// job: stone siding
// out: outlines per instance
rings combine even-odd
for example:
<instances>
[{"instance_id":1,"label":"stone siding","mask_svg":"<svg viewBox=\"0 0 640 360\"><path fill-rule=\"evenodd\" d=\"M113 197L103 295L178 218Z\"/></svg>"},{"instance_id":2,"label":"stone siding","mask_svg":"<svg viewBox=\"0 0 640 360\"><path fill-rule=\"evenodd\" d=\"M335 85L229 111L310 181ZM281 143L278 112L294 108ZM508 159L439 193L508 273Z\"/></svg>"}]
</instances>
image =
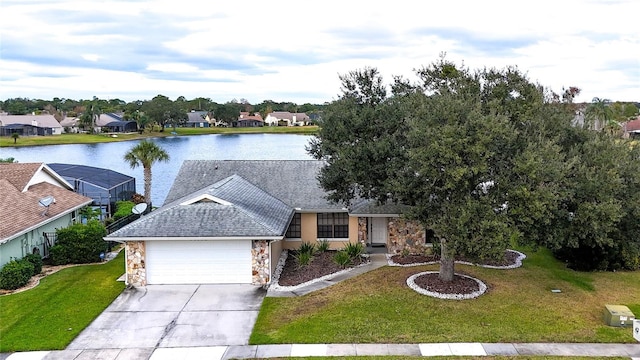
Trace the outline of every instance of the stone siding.
<instances>
[{"instance_id":1,"label":"stone siding","mask_svg":"<svg viewBox=\"0 0 640 360\"><path fill-rule=\"evenodd\" d=\"M126 259L126 282L128 285L139 286L146 286L146 268L145 264L146 252L145 241L132 241L125 243Z\"/></svg>"},{"instance_id":2,"label":"stone siding","mask_svg":"<svg viewBox=\"0 0 640 360\"><path fill-rule=\"evenodd\" d=\"M265 285L269 283L270 279L270 265L269 242L265 240L254 240L252 243L252 247L251 251L252 255L252 285Z\"/></svg>"},{"instance_id":3,"label":"stone siding","mask_svg":"<svg viewBox=\"0 0 640 360\"><path fill-rule=\"evenodd\" d=\"M366 247L368 242L368 235L367 224L368 226L367 218L362 217L358 217L358 240L362 245Z\"/></svg>"},{"instance_id":4,"label":"stone siding","mask_svg":"<svg viewBox=\"0 0 640 360\"><path fill-rule=\"evenodd\" d=\"M388 223L388 252L394 254L402 252L403 250L408 251L413 254L422 254L429 248L426 244L426 235L424 227L420 223L400 218L391 218Z\"/></svg>"}]
</instances>

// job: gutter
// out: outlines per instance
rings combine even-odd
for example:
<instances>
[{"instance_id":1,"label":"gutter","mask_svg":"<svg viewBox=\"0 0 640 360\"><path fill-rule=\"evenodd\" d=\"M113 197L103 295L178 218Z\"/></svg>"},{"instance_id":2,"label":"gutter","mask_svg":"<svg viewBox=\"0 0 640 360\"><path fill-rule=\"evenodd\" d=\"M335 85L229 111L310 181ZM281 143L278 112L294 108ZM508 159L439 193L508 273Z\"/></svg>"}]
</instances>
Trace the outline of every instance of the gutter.
<instances>
[{"instance_id":1,"label":"gutter","mask_svg":"<svg viewBox=\"0 0 640 360\"><path fill-rule=\"evenodd\" d=\"M57 215L53 217L47 218L47 221L43 221L28 228L12 235L0 241L0 245L6 243L20 236L38 228L50 222L58 219L72 212L90 204L93 202L93 198L91 200L73 208L70 210Z\"/></svg>"},{"instance_id":2,"label":"gutter","mask_svg":"<svg viewBox=\"0 0 640 360\"><path fill-rule=\"evenodd\" d=\"M272 236L254 236L232 237L162 237L110 237L106 236L108 237L103 237L103 240L108 241L113 241L117 242L122 243L129 241L226 241L233 240L231 241L266 240L281 240L284 238L281 236L276 237Z\"/></svg>"}]
</instances>

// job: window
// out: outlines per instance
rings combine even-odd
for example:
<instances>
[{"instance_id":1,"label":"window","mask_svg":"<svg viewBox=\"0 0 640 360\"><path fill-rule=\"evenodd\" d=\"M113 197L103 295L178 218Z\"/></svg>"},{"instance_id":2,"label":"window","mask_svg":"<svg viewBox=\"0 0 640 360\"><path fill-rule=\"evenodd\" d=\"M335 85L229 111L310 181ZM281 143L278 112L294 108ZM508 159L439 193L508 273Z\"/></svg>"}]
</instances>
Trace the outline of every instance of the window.
<instances>
[{"instance_id":1,"label":"window","mask_svg":"<svg viewBox=\"0 0 640 360\"><path fill-rule=\"evenodd\" d=\"M349 227L348 229L349 218L347 213L317 213L317 234L318 238L349 238Z\"/></svg>"},{"instance_id":2,"label":"window","mask_svg":"<svg viewBox=\"0 0 640 360\"><path fill-rule=\"evenodd\" d=\"M301 214L299 213L295 213L290 223L285 236L287 238L301 238Z\"/></svg>"}]
</instances>

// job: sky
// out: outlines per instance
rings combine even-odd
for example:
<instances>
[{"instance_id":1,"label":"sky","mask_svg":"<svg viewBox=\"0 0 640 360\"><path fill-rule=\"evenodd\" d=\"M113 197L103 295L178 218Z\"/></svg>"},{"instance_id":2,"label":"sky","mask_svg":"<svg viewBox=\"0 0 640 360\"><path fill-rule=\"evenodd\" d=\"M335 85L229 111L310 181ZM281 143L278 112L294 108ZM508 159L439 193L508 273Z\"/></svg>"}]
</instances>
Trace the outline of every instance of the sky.
<instances>
[{"instance_id":1,"label":"sky","mask_svg":"<svg viewBox=\"0 0 640 360\"><path fill-rule=\"evenodd\" d=\"M576 102L589 102L595 97L619 101L640 101L640 1L636 0L449 0L445 1L385 0L263 1L139 0L113 1L77 0L0 0L0 100L19 97L34 99L67 98L77 100L97 97L102 99L149 100L160 93L174 100L180 96L190 99L204 97L219 103L243 99L255 104L264 101L322 104L336 99L340 93L339 75L367 67L375 67L389 83L397 74L416 81L415 70L435 62L445 52L446 59L473 69L516 66L532 80L559 93L570 86L578 86L582 91Z\"/></svg>"}]
</instances>

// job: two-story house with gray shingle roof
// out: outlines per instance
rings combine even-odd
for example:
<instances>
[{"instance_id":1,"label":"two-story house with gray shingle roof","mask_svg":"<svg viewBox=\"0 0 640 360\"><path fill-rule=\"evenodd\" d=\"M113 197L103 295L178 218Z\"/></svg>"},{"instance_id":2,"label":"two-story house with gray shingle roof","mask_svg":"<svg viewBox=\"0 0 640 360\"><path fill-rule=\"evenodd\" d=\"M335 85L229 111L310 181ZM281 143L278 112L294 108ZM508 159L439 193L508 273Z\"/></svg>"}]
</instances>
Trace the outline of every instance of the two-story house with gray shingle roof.
<instances>
[{"instance_id":1,"label":"two-story house with gray shingle roof","mask_svg":"<svg viewBox=\"0 0 640 360\"><path fill-rule=\"evenodd\" d=\"M317 179L320 170L324 165L322 161L304 160L220 161L195 160L184 162L163 206L133 223L107 236L105 240L123 242L127 253L126 272L126 283L138 286L154 284L249 283L265 286L269 283L283 249L296 249L303 242L315 243L327 239L333 249L340 249L349 241L385 247L390 251L398 250L408 244L418 246L425 243L425 233L422 227L400 218L401 207L389 205L379 207L367 201L358 201L349 209L340 204L329 202Z\"/></svg>"}]
</instances>

